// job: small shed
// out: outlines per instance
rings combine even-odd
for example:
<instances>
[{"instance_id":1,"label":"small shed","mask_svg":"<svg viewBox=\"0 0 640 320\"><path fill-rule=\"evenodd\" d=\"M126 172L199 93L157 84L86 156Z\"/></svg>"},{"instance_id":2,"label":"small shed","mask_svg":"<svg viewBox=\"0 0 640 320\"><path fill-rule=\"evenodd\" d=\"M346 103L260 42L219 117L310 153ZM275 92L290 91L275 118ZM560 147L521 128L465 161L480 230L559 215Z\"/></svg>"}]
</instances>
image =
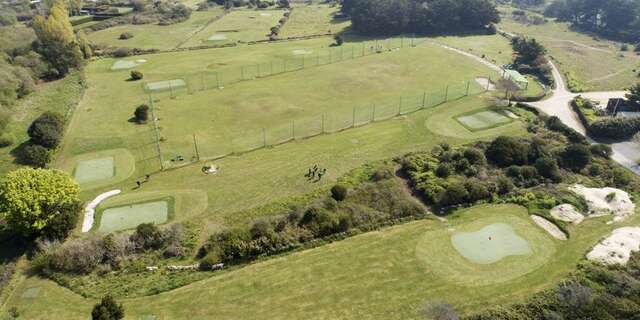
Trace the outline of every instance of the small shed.
<instances>
[{"instance_id":1,"label":"small shed","mask_svg":"<svg viewBox=\"0 0 640 320\"><path fill-rule=\"evenodd\" d=\"M517 84L520 89L525 90L528 88L528 83L530 82L526 79L527 78L518 72L518 71L510 69L505 69L504 68L502 77L505 79L510 80Z\"/></svg>"},{"instance_id":2,"label":"small shed","mask_svg":"<svg viewBox=\"0 0 640 320\"><path fill-rule=\"evenodd\" d=\"M640 106L632 103L630 101L623 98L612 98L608 101L606 109L607 113L615 116L616 115L621 112L628 113L636 113L640 112Z\"/></svg>"}]
</instances>

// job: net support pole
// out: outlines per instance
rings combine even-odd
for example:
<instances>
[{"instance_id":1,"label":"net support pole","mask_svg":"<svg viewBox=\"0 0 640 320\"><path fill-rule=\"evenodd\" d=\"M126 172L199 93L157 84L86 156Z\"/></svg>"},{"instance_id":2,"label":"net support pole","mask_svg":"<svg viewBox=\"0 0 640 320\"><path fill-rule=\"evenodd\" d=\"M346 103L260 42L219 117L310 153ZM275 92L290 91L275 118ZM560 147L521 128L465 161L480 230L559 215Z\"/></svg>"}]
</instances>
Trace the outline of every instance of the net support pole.
<instances>
[{"instance_id":1,"label":"net support pole","mask_svg":"<svg viewBox=\"0 0 640 320\"><path fill-rule=\"evenodd\" d=\"M262 131L263 139L263 147L267 148L265 147L267 147L266 134L266 130L264 127Z\"/></svg>"},{"instance_id":2,"label":"net support pole","mask_svg":"<svg viewBox=\"0 0 640 320\"><path fill-rule=\"evenodd\" d=\"M376 106L374 103L372 106L372 117L371 121L374 122L375 120Z\"/></svg>"},{"instance_id":3,"label":"net support pole","mask_svg":"<svg viewBox=\"0 0 640 320\"><path fill-rule=\"evenodd\" d=\"M422 107L424 108L426 105L426 91L424 91L422 99Z\"/></svg>"},{"instance_id":4,"label":"net support pole","mask_svg":"<svg viewBox=\"0 0 640 320\"><path fill-rule=\"evenodd\" d=\"M399 115L402 113L402 101L403 103L402 95L399 100L398 116Z\"/></svg>"},{"instance_id":5,"label":"net support pole","mask_svg":"<svg viewBox=\"0 0 640 320\"><path fill-rule=\"evenodd\" d=\"M356 107L353 107L352 123L352 126L355 127L355 121L356 111Z\"/></svg>"},{"instance_id":6,"label":"net support pole","mask_svg":"<svg viewBox=\"0 0 640 320\"><path fill-rule=\"evenodd\" d=\"M196 136L197 135L193 134L194 150L195 150L196 158L197 161L200 161L200 157L197 143Z\"/></svg>"},{"instance_id":7,"label":"net support pole","mask_svg":"<svg viewBox=\"0 0 640 320\"><path fill-rule=\"evenodd\" d=\"M292 139L295 140L295 120L292 120L291 131L292 135Z\"/></svg>"},{"instance_id":8,"label":"net support pole","mask_svg":"<svg viewBox=\"0 0 640 320\"><path fill-rule=\"evenodd\" d=\"M466 91L465 96L468 96L469 95L470 85L470 81L468 80L466 84Z\"/></svg>"},{"instance_id":9,"label":"net support pole","mask_svg":"<svg viewBox=\"0 0 640 320\"><path fill-rule=\"evenodd\" d=\"M152 120L154 131L156 143L156 149L158 153L160 164L161 171L164 171L164 161L160 146L160 140L156 118L155 109L153 101L151 98L151 95L149 95L152 116Z\"/></svg>"},{"instance_id":10,"label":"net support pole","mask_svg":"<svg viewBox=\"0 0 640 320\"><path fill-rule=\"evenodd\" d=\"M325 115L323 112L322 117L322 133L324 134L326 132L325 129Z\"/></svg>"},{"instance_id":11,"label":"net support pole","mask_svg":"<svg viewBox=\"0 0 640 320\"><path fill-rule=\"evenodd\" d=\"M445 102L447 102L448 101L448 97L449 87L447 84L445 91L444 103Z\"/></svg>"}]
</instances>

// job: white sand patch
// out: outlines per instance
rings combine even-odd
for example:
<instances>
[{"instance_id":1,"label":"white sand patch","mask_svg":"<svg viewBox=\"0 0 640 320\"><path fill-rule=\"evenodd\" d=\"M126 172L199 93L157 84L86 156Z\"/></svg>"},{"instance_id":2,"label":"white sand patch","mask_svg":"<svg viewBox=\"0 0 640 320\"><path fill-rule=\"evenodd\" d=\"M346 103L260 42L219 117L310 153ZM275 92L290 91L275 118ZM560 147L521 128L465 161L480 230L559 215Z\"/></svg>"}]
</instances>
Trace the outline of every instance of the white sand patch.
<instances>
[{"instance_id":1,"label":"white sand patch","mask_svg":"<svg viewBox=\"0 0 640 320\"><path fill-rule=\"evenodd\" d=\"M260 13L260 16L267 17L271 16L273 14L267 13Z\"/></svg>"},{"instance_id":2,"label":"white sand patch","mask_svg":"<svg viewBox=\"0 0 640 320\"><path fill-rule=\"evenodd\" d=\"M542 217L535 215L530 215L531 219L540 227L546 231L553 237L559 240L567 240L567 238L566 234L559 229L556 225L547 220Z\"/></svg>"},{"instance_id":3,"label":"white sand patch","mask_svg":"<svg viewBox=\"0 0 640 320\"><path fill-rule=\"evenodd\" d=\"M308 55L313 53L313 51L312 50L308 50L296 49L298 50L293 50L293 55Z\"/></svg>"},{"instance_id":4,"label":"white sand patch","mask_svg":"<svg viewBox=\"0 0 640 320\"><path fill-rule=\"evenodd\" d=\"M575 185L569 188L572 191L584 197L589 207L589 216L599 216L612 214L614 217L614 221L620 221L634 213L635 205L631 200L627 192L614 188L607 187L605 188L588 188L581 185Z\"/></svg>"},{"instance_id":5,"label":"white sand patch","mask_svg":"<svg viewBox=\"0 0 640 320\"><path fill-rule=\"evenodd\" d=\"M519 116L518 116L512 112L508 110L502 110L502 114L503 113L508 117L512 119L519 119Z\"/></svg>"},{"instance_id":6,"label":"white sand patch","mask_svg":"<svg viewBox=\"0 0 640 320\"><path fill-rule=\"evenodd\" d=\"M583 221L584 217L573 205L569 204L561 204L551 209L550 212L551 216L556 219L561 221L568 222L572 223L577 225Z\"/></svg>"},{"instance_id":7,"label":"white sand patch","mask_svg":"<svg viewBox=\"0 0 640 320\"><path fill-rule=\"evenodd\" d=\"M587 255L587 259L600 262L606 264L626 264L628 261L632 252L636 252L640 250L640 227L622 227L614 230L610 236L603 240L592 249Z\"/></svg>"},{"instance_id":8,"label":"white sand patch","mask_svg":"<svg viewBox=\"0 0 640 320\"><path fill-rule=\"evenodd\" d=\"M225 40L227 39L226 35L222 34L215 34L208 38L209 41L218 41Z\"/></svg>"},{"instance_id":9,"label":"white sand patch","mask_svg":"<svg viewBox=\"0 0 640 320\"><path fill-rule=\"evenodd\" d=\"M146 62L146 60L141 59L133 61L129 60L119 60L114 63L111 67L111 70L120 70L133 68L138 66Z\"/></svg>"},{"instance_id":10,"label":"white sand patch","mask_svg":"<svg viewBox=\"0 0 640 320\"><path fill-rule=\"evenodd\" d=\"M142 64L142 63L146 63L148 61L145 59L140 59L136 60L136 62Z\"/></svg>"},{"instance_id":11,"label":"white sand patch","mask_svg":"<svg viewBox=\"0 0 640 320\"><path fill-rule=\"evenodd\" d=\"M85 214L83 223L82 228L82 232L88 232L92 228L94 221L95 214L95 210L99 204L108 198L120 194L121 190L117 189L107 192L103 193L99 195L85 207Z\"/></svg>"}]
</instances>

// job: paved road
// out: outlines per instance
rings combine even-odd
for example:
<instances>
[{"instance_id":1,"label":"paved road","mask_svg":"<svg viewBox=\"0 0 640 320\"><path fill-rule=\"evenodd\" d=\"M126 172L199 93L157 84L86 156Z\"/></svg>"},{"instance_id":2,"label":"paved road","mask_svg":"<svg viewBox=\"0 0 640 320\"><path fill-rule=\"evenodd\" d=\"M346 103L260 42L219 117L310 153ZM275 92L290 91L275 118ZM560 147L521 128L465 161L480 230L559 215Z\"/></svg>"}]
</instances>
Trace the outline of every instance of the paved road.
<instances>
[{"instance_id":1,"label":"paved road","mask_svg":"<svg viewBox=\"0 0 640 320\"><path fill-rule=\"evenodd\" d=\"M599 101L605 104L611 98L619 98L624 97L625 91L589 92L577 94L571 92L567 89L563 78L556 66L550 61L553 76L556 83L556 88L552 90L552 94L548 99L530 104L546 114L556 116L565 124L586 136L586 131L578 117L573 111L570 105L571 100L579 95L589 99ZM640 167L637 163L640 158L640 143L633 141L628 141L624 142L610 144L613 150L612 159L622 165L630 169L635 173L640 175Z\"/></svg>"}]
</instances>

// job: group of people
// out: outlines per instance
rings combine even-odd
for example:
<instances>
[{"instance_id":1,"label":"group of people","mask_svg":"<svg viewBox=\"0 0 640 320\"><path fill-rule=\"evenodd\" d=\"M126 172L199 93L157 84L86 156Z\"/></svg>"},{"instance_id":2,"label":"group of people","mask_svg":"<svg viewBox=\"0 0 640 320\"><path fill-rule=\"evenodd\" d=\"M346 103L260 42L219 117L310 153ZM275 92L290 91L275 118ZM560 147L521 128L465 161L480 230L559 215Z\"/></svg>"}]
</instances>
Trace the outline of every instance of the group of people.
<instances>
[{"instance_id":1,"label":"group of people","mask_svg":"<svg viewBox=\"0 0 640 320\"><path fill-rule=\"evenodd\" d=\"M136 181L136 185L137 185L135 189L140 189L143 183L145 183L149 181L150 177L151 176L147 174L147 176L146 174L144 180L140 181L141 180Z\"/></svg>"},{"instance_id":2,"label":"group of people","mask_svg":"<svg viewBox=\"0 0 640 320\"><path fill-rule=\"evenodd\" d=\"M314 182L320 181L325 174L326 174L327 170L326 168L321 168L316 164L314 164L314 166L309 168L307 174L306 172L305 177L309 180L316 181Z\"/></svg>"}]
</instances>

